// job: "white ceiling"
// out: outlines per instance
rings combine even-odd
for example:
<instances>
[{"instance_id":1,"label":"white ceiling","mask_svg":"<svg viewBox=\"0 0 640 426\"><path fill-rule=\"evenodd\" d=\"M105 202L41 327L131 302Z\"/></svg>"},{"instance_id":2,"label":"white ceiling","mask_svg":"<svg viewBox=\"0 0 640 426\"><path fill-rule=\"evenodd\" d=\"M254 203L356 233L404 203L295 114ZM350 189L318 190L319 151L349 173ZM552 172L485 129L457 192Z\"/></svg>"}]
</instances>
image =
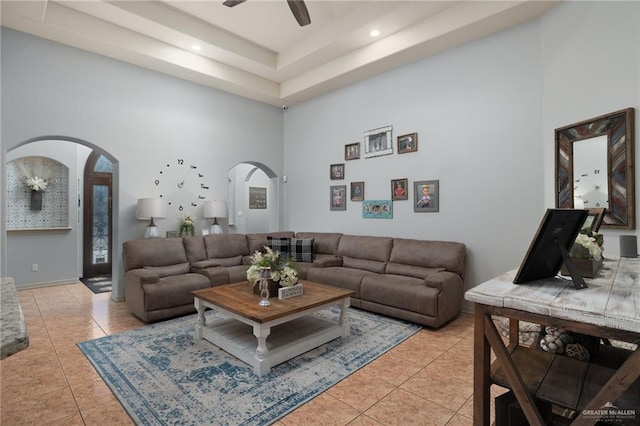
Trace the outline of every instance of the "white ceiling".
<instances>
[{"instance_id":1,"label":"white ceiling","mask_svg":"<svg viewBox=\"0 0 640 426\"><path fill-rule=\"evenodd\" d=\"M273 105L292 104L538 17L560 1L484 1L480 0L351 1L306 0L311 19L311 25L299 27L285 0L249 0L232 8L222 5L223 0L189 1L106 1L98 0L76 1L31 0L21 1L1 0L1 22L3 26L117 59ZM374 28L382 32L378 38L370 37L369 32ZM200 52L192 50L194 43L202 47Z\"/></svg>"}]
</instances>

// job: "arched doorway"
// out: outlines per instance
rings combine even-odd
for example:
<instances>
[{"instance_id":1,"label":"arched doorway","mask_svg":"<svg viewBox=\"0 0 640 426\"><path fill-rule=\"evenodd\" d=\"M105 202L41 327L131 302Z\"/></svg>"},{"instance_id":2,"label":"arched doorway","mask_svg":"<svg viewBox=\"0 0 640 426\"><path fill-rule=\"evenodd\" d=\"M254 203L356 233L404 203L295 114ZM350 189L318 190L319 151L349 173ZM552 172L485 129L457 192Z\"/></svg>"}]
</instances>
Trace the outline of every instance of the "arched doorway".
<instances>
[{"instance_id":1,"label":"arched doorway","mask_svg":"<svg viewBox=\"0 0 640 426\"><path fill-rule=\"evenodd\" d=\"M280 230L280 216L281 206L279 182L275 173L267 166L258 162L249 161L239 163L229 170L228 180L229 184L229 214L228 223L233 232L240 233L267 232Z\"/></svg>"},{"instance_id":2,"label":"arched doorway","mask_svg":"<svg viewBox=\"0 0 640 426\"><path fill-rule=\"evenodd\" d=\"M86 161L84 171L83 246L83 278L87 279L102 276L110 276L112 269L112 203L113 163L101 153L94 150Z\"/></svg>"}]
</instances>

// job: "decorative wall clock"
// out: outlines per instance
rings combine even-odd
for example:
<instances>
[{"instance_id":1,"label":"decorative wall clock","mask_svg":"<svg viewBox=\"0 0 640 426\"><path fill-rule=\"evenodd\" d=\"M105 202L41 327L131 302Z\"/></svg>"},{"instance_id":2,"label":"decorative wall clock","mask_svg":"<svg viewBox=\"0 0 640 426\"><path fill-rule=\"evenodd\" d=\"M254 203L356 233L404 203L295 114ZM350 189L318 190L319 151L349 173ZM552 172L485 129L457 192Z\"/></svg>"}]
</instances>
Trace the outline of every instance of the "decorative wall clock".
<instances>
[{"instance_id":1,"label":"decorative wall clock","mask_svg":"<svg viewBox=\"0 0 640 426\"><path fill-rule=\"evenodd\" d=\"M166 201L169 215L172 211L175 215L188 214L186 213L195 214L196 210L211 196L211 190L208 184L203 170L194 164L189 162L182 158L177 158L176 160L165 163L160 168L153 182L158 196Z\"/></svg>"}]
</instances>

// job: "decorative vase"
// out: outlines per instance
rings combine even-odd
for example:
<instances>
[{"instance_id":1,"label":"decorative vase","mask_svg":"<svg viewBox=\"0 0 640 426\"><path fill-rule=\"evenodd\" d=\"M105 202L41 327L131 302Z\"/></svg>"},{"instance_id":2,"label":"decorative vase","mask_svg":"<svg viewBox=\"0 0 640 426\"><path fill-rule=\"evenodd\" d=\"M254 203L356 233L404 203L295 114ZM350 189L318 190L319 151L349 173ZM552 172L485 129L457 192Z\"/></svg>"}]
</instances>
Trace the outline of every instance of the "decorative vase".
<instances>
[{"instance_id":1,"label":"decorative vase","mask_svg":"<svg viewBox=\"0 0 640 426\"><path fill-rule=\"evenodd\" d=\"M273 281L272 279L268 278L267 281L268 281L268 285L269 297L277 297L278 295L278 289L281 287L278 282ZM253 286L253 292L256 294L260 295L261 293L260 283L261 279L257 279Z\"/></svg>"},{"instance_id":2,"label":"decorative vase","mask_svg":"<svg viewBox=\"0 0 640 426\"><path fill-rule=\"evenodd\" d=\"M583 277L587 278L591 278L595 277L602 266L603 261L602 257L600 260L591 259L587 259L571 258L574 264ZM563 262L561 269L561 274L566 276L570 275L568 270L565 264Z\"/></svg>"},{"instance_id":3,"label":"decorative vase","mask_svg":"<svg viewBox=\"0 0 640 426\"><path fill-rule=\"evenodd\" d=\"M180 230L180 237L196 236L195 235L195 229L194 225L181 225Z\"/></svg>"},{"instance_id":4,"label":"decorative vase","mask_svg":"<svg viewBox=\"0 0 640 426\"><path fill-rule=\"evenodd\" d=\"M31 210L35 210L39 211L42 210L42 205L43 191L41 191L31 190L31 202L30 206Z\"/></svg>"}]
</instances>

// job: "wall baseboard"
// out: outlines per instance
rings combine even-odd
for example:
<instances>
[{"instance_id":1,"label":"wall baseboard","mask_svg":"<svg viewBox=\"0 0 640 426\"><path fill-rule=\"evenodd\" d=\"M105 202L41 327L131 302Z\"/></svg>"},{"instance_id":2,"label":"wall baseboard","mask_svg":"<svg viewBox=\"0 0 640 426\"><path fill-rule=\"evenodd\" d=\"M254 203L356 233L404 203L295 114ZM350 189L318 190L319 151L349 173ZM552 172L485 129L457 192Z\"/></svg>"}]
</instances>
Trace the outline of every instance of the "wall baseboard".
<instances>
[{"instance_id":1,"label":"wall baseboard","mask_svg":"<svg viewBox=\"0 0 640 426\"><path fill-rule=\"evenodd\" d=\"M33 283L19 284L21 285L16 284L16 290L24 290L56 286L80 283L79 279L75 278L73 279L68 279L52 281L44 282Z\"/></svg>"}]
</instances>

